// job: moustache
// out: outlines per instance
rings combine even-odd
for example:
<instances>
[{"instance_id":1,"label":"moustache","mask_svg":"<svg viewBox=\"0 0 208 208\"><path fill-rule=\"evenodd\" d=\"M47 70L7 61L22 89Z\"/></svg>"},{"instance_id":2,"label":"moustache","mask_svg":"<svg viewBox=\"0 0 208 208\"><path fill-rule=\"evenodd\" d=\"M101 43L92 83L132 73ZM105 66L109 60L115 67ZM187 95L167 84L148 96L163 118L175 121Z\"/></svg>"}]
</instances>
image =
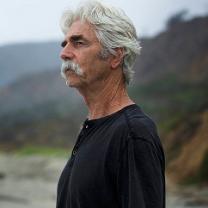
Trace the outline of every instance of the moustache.
<instances>
[{"instance_id":1,"label":"moustache","mask_svg":"<svg viewBox=\"0 0 208 208\"><path fill-rule=\"evenodd\" d=\"M68 60L67 61L63 61L61 67L61 76L66 79L66 72L69 71L73 71L76 75L81 76L83 75L83 71L78 64L72 61Z\"/></svg>"}]
</instances>

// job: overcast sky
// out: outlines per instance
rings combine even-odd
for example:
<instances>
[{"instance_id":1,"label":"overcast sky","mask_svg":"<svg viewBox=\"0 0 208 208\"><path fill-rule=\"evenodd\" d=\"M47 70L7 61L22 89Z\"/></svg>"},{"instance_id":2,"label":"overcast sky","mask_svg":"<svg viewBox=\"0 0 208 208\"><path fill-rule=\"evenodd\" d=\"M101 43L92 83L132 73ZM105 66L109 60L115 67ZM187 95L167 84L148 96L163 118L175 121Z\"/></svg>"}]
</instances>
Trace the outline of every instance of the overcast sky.
<instances>
[{"instance_id":1,"label":"overcast sky","mask_svg":"<svg viewBox=\"0 0 208 208\"><path fill-rule=\"evenodd\" d=\"M17 42L34 41L43 41L60 40L63 36L59 27L59 20L63 10L70 7L74 8L81 1L59 0L0 0L0 45ZM112 0L103 0L103 1L122 8L134 23L140 36L152 36L164 29L165 22L170 16L183 9L188 9L190 16L203 15L208 14L208 0L118 0L120 1Z\"/></svg>"}]
</instances>

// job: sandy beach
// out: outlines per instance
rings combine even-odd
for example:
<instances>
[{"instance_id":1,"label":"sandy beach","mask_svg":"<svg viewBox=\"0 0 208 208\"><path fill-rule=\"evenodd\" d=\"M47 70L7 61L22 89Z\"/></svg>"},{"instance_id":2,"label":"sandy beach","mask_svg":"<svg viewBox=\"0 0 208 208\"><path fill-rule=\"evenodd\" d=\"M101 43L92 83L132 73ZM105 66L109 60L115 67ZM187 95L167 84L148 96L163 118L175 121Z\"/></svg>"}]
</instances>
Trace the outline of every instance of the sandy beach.
<instances>
[{"instance_id":1,"label":"sandy beach","mask_svg":"<svg viewBox=\"0 0 208 208\"><path fill-rule=\"evenodd\" d=\"M56 200L56 194L57 182L60 174L65 164L67 159L63 158L59 158L39 156L22 156L2 154L0 156L0 208L55 208ZM196 191L190 189L182 194L178 194L176 187L172 188L168 186L169 191L167 194L167 208L203 208L208 207L205 200L208 195L208 190L200 191L199 197L194 199L194 191L196 196Z\"/></svg>"}]
</instances>

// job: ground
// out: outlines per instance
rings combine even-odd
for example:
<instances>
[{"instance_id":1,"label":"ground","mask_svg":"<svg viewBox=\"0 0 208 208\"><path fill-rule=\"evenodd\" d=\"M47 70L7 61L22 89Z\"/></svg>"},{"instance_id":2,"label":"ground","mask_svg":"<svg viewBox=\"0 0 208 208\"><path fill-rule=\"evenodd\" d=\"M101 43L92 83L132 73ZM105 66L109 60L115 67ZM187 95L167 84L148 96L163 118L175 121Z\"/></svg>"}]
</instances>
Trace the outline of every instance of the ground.
<instances>
[{"instance_id":1,"label":"ground","mask_svg":"<svg viewBox=\"0 0 208 208\"><path fill-rule=\"evenodd\" d=\"M20 156L9 154L0 154L0 207L3 208L50 208L55 207L56 199L56 191L58 178L65 164L67 159L63 157L35 156ZM208 202L207 205L205 199L208 198L208 189L201 190L196 192L196 189L186 189L183 194L179 193L177 188L168 182L167 204L167 208L202 208L208 207Z\"/></svg>"}]
</instances>

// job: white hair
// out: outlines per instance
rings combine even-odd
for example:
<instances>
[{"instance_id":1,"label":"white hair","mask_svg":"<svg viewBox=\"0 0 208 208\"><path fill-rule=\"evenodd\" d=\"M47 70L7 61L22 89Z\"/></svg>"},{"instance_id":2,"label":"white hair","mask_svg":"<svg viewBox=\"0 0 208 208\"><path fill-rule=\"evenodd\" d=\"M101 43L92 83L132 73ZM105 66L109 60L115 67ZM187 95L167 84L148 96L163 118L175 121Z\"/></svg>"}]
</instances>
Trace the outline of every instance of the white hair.
<instances>
[{"instance_id":1,"label":"white hair","mask_svg":"<svg viewBox=\"0 0 208 208\"><path fill-rule=\"evenodd\" d=\"M71 70L72 71L79 76L82 76L84 72L83 71L80 66L76 63L72 61L68 60L67 61L63 60L62 62L61 69L61 76L65 79L67 79L66 74L66 72Z\"/></svg>"},{"instance_id":2,"label":"white hair","mask_svg":"<svg viewBox=\"0 0 208 208\"><path fill-rule=\"evenodd\" d=\"M109 54L116 54L115 48L123 48L124 52L123 65L122 65L124 77L127 84L132 80L134 72L132 69L136 59L136 55L139 54L141 48L139 42L137 38L136 30L131 21L126 15L123 10L115 8L111 6L104 5L104 4L98 1L88 1L78 7L76 11L68 10L65 11L61 19L60 24L62 30L64 34L66 34L73 22L77 20L86 21L90 23L95 29L95 33L103 48L101 53L103 58L107 58Z\"/></svg>"}]
</instances>

